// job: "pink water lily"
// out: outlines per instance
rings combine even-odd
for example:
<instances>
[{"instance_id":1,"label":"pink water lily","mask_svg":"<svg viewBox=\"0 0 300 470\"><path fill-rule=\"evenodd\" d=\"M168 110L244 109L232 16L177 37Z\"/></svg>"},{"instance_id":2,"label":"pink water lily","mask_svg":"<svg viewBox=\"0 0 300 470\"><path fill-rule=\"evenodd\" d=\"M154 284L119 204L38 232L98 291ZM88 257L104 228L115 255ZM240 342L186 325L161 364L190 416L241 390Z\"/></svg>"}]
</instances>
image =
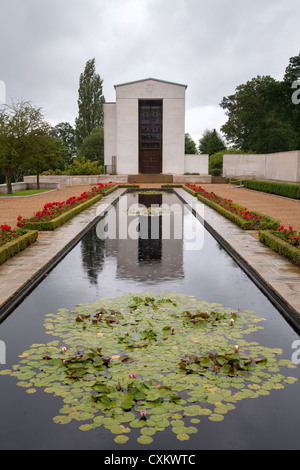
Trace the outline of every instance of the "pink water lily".
<instances>
[{"instance_id":1,"label":"pink water lily","mask_svg":"<svg viewBox=\"0 0 300 470\"><path fill-rule=\"evenodd\" d=\"M146 411L147 410L141 410L140 414L142 419L146 419L147 414Z\"/></svg>"},{"instance_id":2,"label":"pink water lily","mask_svg":"<svg viewBox=\"0 0 300 470\"><path fill-rule=\"evenodd\" d=\"M130 373L129 376L131 378L135 378L135 373Z\"/></svg>"}]
</instances>

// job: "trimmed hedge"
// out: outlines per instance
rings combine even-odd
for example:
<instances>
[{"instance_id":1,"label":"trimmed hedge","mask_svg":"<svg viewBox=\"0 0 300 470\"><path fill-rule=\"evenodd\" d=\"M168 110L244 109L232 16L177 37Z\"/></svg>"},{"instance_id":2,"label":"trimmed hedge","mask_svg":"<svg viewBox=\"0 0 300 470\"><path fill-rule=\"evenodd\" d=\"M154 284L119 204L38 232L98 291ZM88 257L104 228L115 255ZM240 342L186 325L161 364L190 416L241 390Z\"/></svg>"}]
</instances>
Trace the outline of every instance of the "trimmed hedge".
<instances>
[{"instance_id":1,"label":"trimmed hedge","mask_svg":"<svg viewBox=\"0 0 300 470\"><path fill-rule=\"evenodd\" d=\"M51 220L42 222L27 222L23 225L25 229L42 231L52 231L56 229L83 211L102 199L103 194L98 194L98 195L81 204L74 208Z\"/></svg>"},{"instance_id":2,"label":"trimmed hedge","mask_svg":"<svg viewBox=\"0 0 300 470\"><path fill-rule=\"evenodd\" d=\"M271 230L275 230L280 227L280 222L264 214L258 212L252 211L250 213L262 218L258 226L254 226L255 221L251 220L245 220L228 210L227 210L214 202L204 197L190 188L185 186L181 187L191 194L196 197L202 202L214 209L240 227L245 230L264 230L268 229ZM244 208L233 202L234 207L239 210L244 210Z\"/></svg>"},{"instance_id":3,"label":"trimmed hedge","mask_svg":"<svg viewBox=\"0 0 300 470\"><path fill-rule=\"evenodd\" d=\"M294 264L300 268L300 249L293 246L276 236L273 231L259 231L259 237L260 241L274 251L278 253L286 258Z\"/></svg>"},{"instance_id":4,"label":"trimmed hedge","mask_svg":"<svg viewBox=\"0 0 300 470\"><path fill-rule=\"evenodd\" d=\"M42 222L26 222L23 227L28 230L48 231L52 231L56 229L64 224L83 211L88 208L102 199L102 197L106 196L114 191L119 188L140 187L137 185L116 185L112 187L72 209L53 219L48 221Z\"/></svg>"},{"instance_id":5,"label":"trimmed hedge","mask_svg":"<svg viewBox=\"0 0 300 470\"><path fill-rule=\"evenodd\" d=\"M300 185L294 184L275 182L270 181L248 180L244 180L243 183L244 187L250 189L263 192L282 196L295 199L300 199Z\"/></svg>"},{"instance_id":6,"label":"trimmed hedge","mask_svg":"<svg viewBox=\"0 0 300 470\"><path fill-rule=\"evenodd\" d=\"M23 235L1 247L0 248L0 265L17 254L22 251L37 240L38 234L38 230L29 231Z\"/></svg>"},{"instance_id":7,"label":"trimmed hedge","mask_svg":"<svg viewBox=\"0 0 300 470\"><path fill-rule=\"evenodd\" d=\"M270 217L255 211L251 211L251 214L254 214L255 216L262 217L258 226L254 226L254 221L250 220L245 220L233 213L220 206L212 201L211 201L197 193L196 193L199 200L204 203L211 207L243 229L244 230L271 230L276 229L280 226L280 222ZM238 209L244 209L243 207L236 204L233 206Z\"/></svg>"}]
</instances>

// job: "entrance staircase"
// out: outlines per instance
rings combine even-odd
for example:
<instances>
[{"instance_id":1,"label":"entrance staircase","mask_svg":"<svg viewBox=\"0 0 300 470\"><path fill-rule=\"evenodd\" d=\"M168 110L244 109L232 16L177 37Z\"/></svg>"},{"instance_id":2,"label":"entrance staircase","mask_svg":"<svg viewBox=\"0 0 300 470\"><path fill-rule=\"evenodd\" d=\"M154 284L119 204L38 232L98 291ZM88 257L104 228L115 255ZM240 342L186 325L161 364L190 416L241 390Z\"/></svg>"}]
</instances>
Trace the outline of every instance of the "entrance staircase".
<instances>
[{"instance_id":1,"label":"entrance staircase","mask_svg":"<svg viewBox=\"0 0 300 470\"><path fill-rule=\"evenodd\" d=\"M139 174L135 175L128 175L128 183L130 184L134 182L138 184L146 183L155 183L164 184L173 183L173 175L161 174Z\"/></svg>"}]
</instances>

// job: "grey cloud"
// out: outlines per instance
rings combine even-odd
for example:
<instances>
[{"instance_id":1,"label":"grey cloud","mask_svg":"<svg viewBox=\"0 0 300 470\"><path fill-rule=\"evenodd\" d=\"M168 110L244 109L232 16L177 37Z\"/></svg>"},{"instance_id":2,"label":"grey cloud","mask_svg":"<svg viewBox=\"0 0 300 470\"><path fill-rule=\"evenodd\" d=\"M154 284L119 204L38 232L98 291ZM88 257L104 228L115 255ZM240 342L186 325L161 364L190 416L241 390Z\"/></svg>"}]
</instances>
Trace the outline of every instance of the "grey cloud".
<instances>
[{"instance_id":1,"label":"grey cloud","mask_svg":"<svg viewBox=\"0 0 300 470\"><path fill-rule=\"evenodd\" d=\"M47 118L54 123L66 120L73 123L77 114L77 103L79 76L88 60L95 56L97 71L104 80L104 93L107 100L114 100L114 84L149 77L179 82L187 84L187 112L193 119L193 138L199 138L205 127L205 110L210 109L210 117L220 115L219 104L223 97L234 92L236 86L258 75L270 75L281 80L290 57L299 53L298 0L84 0L0 0L1 27L0 36L0 80L5 81L8 99L27 99L42 107Z\"/></svg>"}]
</instances>

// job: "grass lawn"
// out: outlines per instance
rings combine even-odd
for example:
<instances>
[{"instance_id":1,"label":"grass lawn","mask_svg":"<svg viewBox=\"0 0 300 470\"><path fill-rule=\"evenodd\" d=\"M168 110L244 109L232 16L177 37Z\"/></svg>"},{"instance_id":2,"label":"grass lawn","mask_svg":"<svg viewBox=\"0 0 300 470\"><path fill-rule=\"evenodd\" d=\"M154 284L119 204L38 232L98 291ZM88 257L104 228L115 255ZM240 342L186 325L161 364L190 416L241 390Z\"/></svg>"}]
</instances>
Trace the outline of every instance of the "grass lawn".
<instances>
[{"instance_id":1,"label":"grass lawn","mask_svg":"<svg viewBox=\"0 0 300 470\"><path fill-rule=\"evenodd\" d=\"M0 197L6 197L23 196L28 196L45 192L52 191L54 190L52 189L43 189L37 190L37 189L35 190L28 190L15 192L12 194L0 194Z\"/></svg>"}]
</instances>

